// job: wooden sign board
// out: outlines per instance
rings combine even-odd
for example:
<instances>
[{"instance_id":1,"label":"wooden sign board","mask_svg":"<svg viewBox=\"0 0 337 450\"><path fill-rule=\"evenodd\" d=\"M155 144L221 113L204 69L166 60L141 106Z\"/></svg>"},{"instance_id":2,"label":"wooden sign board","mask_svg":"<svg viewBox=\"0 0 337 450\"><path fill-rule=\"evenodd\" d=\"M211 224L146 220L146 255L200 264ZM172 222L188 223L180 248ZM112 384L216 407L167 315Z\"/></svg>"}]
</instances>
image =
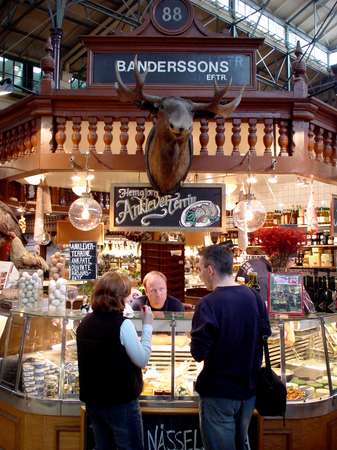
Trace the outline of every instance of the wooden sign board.
<instances>
[{"instance_id":1,"label":"wooden sign board","mask_svg":"<svg viewBox=\"0 0 337 450\"><path fill-rule=\"evenodd\" d=\"M57 226L56 243L59 245L68 245L70 241L75 240L84 240L96 241L98 245L104 245L104 223L100 223L95 229L88 231L84 231L76 229L69 221L63 220L61 221L57 221Z\"/></svg>"},{"instance_id":2,"label":"wooden sign board","mask_svg":"<svg viewBox=\"0 0 337 450\"><path fill-rule=\"evenodd\" d=\"M153 231L159 230L178 231L184 230L189 231L223 231L225 227L225 185L219 184L187 184L174 194L161 195L149 185L140 184L126 185L112 185L111 193L110 226L111 231L119 229L126 230Z\"/></svg>"},{"instance_id":3,"label":"wooden sign board","mask_svg":"<svg viewBox=\"0 0 337 450\"><path fill-rule=\"evenodd\" d=\"M97 245L95 241L72 241L69 243L70 261L70 280L95 280L97 277Z\"/></svg>"}]
</instances>

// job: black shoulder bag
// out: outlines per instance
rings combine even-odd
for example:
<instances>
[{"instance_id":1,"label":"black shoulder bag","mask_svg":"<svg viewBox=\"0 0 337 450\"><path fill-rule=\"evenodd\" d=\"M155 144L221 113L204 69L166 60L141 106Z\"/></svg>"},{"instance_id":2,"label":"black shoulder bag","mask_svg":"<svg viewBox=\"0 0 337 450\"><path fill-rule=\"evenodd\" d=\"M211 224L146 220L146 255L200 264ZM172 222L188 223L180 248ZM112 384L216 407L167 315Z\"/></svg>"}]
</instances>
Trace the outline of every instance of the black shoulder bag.
<instances>
[{"instance_id":1,"label":"black shoulder bag","mask_svg":"<svg viewBox=\"0 0 337 450\"><path fill-rule=\"evenodd\" d=\"M287 392L286 388L279 376L278 377L271 367L268 343L268 336L262 334L262 340L265 362L265 366L260 368L257 375L256 394L256 409L261 416L281 416L285 417L286 410ZM263 314L262 301L254 291L257 300L261 323L261 327L263 330Z\"/></svg>"}]
</instances>

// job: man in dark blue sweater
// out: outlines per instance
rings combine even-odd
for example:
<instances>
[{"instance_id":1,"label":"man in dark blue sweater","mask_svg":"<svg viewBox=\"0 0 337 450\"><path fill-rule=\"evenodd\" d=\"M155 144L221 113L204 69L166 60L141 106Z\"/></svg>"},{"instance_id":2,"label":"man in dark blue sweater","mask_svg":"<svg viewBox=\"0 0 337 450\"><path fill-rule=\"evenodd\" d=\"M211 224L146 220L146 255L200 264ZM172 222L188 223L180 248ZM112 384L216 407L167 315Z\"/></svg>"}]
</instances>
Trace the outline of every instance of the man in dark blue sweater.
<instances>
[{"instance_id":1,"label":"man in dark blue sweater","mask_svg":"<svg viewBox=\"0 0 337 450\"><path fill-rule=\"evenodd\" d=\"M255 402L256 375L262 361L262 348L261 335L271 335L269 321L264 303L259 296L247 287L237 284L233 279L232 273L233 259L232 253L221 246L213 245L203 249L200 253L199 271L201 279L212 293L205 296L197 307L192 321L191 344L191 353L196 361L204 361L204 366L197 379L196 389L200 396L200 419L203 442L206 450L249 450L248 429ZM257 301L262 303L264 314L264 318L260 317Z\"/></svg>"}]
</instances>

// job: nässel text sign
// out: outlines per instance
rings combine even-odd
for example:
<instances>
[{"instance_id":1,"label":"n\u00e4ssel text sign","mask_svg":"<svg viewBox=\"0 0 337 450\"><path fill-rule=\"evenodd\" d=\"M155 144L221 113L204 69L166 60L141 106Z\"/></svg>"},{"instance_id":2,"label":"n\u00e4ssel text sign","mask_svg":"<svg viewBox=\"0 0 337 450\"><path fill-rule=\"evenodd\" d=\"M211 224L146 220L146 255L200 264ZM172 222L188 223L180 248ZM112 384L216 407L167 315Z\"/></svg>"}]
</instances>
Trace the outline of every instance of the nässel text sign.
<instances>
[{"instance_id":1,"label":"n\u00e4ssel text sign","mask_svg":"<svg viewBox=\"0 0 337 450\"><path fill-rule=\"evenodd\" d=\"M214 231L221 230L224 225L225 205L225 192L224 185L204 185L190 184L182 188L174 194L160 195L158 191L149 186L139 185L113 185L111 195L110 228L134 229L149 230L163 229L174 230L203 230L210 229Z\"/></svg>"},{"instance_id":2,"label":"n\u00e4ssel text sign","mask_svg":"<svg viewBox=\"0 0 337 450\"><path fill-rule=\"evenodd\" d=\"M69 247L70 255L70 280L92 280L97 278L97 243L94 241L70 241Z\"/></svg>"},{"instance_id":3,"label":"n\u00e4ssel text sign","mask_svg":"<svg viewBox=\"0 0 337 450\"><path fill-rule=\"evenodd\" d=\"M215 80L223 84L228 84L232 79L232 85L239 86L248 85L252 85L251 74L251 56L247 55L223 54L209 54L197 52L199 53L160 53L138 54L138 68L141 73L147 71L146 83L152 85L172 84L177 85L213 85ZM124 83L129 84L134 84L134 61L135 55L128 53L100 53L98 52L93 54L93 84L111 84L116 81L115 70L115 66L120 73Z\"/></svg>"}]
</instances>

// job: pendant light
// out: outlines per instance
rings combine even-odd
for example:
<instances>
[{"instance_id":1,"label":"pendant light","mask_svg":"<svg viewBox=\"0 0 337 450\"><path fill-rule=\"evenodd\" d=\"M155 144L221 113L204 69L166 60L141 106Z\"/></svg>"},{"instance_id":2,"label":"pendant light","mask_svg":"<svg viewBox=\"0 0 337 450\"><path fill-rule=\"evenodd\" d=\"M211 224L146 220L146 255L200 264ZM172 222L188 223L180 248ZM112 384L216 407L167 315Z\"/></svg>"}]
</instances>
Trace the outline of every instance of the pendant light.
<instances>
[{"instance_id":1,"label":"pendant light","mask_svg":"<svg viewBox=\"0 0 337 450\"><path fill-rule=\"evenodd\" d=\"M251 183L248 183L248 193L244 195L242 200L238 202L236 206L233 211L233 217L234 225L239 229L246 232L252 232L257 230L263 226L266 218L266 213L265 209L263 205L260 201L256 200L254 195L251 191ZM250 152L248 152L248 178L247 180L251 179L250 160Z\"/></svg>"},{"instance_id":2,"label":"pendant light","mask_svg":"<svg viewBox=\"0 0 337 450\"><path fill-rule=\"evenodd\" d=\"M89 183L88 166L88 162L89 152L86 155L86 191L76 200L72 203L69 209L69 219L72 225L76 228L83 231L88 231L92 230L98 226L102 219L102 209L99 203L95 200L94 200L90 194Z\"/></svg>"}]
</instances>

